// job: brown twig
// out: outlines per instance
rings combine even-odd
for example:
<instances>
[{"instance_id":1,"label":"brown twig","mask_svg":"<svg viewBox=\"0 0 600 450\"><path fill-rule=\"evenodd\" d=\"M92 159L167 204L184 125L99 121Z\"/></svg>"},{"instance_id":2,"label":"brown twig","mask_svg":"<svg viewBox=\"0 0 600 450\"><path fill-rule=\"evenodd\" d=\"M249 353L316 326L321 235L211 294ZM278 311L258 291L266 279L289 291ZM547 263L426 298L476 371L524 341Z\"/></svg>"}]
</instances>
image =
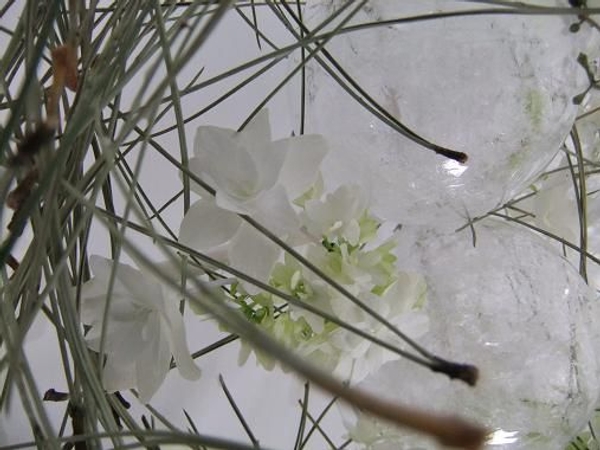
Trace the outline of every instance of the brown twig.
<instances>
[{"instance_id":1,"label":"brown twig","mask_svg":"<svg viewBox=\"0 0 600 450\"><path fill-rule=\"evenodd\" d=\"M468 450L477 450L482 448L485 441L489 435L489 431L482 427L455 416L445 416L423 411L412 407L404 406L378 398L354 388L340 391L337 386L323 386L330 392L337 395L357 407L396 424L407 427L435 438L440 444L450 447Z\"/></svg>"},{"instance_id":2,"label":"brown twig","mask_svg":"<svg viewBox=\"0 0 600 450\"><path fill-rule=\"evenodd\" d=\"M33 167L28 173L18 184L16 188L9 193L7 197L6 203L9 208L16 211L20 209L23 203L30 194L33 188L39 177L39 173L37 168Z\"/></svg>"},{"instance_id":3,"label":"brown twig","mask_svg":"<svg viewBox=\"0 0 600 450\"><path fill-rule=\"evenodd\" d=\"M83 407L70 403L68 409L69 415L72 419L73 437L76 437L85 434L85 411ZM75 450L88 450L88 446L86 440L76 440L75 443Z\"/></svg>"},{"instance_id":4,"label":"brown twig","mask_svg":"<svg viewBox=\"0 0 600 450\"><path fill-rule=\"evenodd\" d=\"M51 53L52 57L53 82L49 92L47 108L48 123L56 128L59 122L58 114L59 110L59 99L66 87L73 91L77 90L78 81L76 49L71 45L67 44L54 48Z\"/></svg>"}]
</instances>

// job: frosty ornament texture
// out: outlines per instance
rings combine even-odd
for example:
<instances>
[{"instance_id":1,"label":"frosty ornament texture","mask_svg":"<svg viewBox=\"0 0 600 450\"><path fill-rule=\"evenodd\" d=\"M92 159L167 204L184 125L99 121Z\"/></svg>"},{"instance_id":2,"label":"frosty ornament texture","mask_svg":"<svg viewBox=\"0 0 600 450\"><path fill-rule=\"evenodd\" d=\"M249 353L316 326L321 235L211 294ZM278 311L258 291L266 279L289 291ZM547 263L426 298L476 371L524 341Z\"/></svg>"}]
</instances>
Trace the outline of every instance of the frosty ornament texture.
<instances>
[{"instance_id":1,"label":"frosty ornament texture","mask_svg":"<svg viewBox=\"0 0 600 450\"><path fill-rule=\"evenodd\" d=\"M358 385L392 399L446 413L458 414L475 421L493 431L487 449L562 450L569 440L582 430L597 405L600 383L597 357L598 337L593 325L599 314L596 299L573 267L545 241L522 227L491 221L476 226L477 244L474 248L470 230L445 235L432 231L411 231L404 228L399 235L399 261L410 262L410 269L426 274L429 295L426 309L430 322L429 332L418 341L437 355L475 364L480 370L480 379L475 389L452 381L405 361L393 361ZM382 423L363 417L350 428L350 435L371 449L438 449L432 441L387 427Z\"/></svg>"},{"instance_id":2,"label":"frosty ornament texture","mask_svg":"<svg viewBox=\"0 0 600 450\"><path fill-rule=\"evenodd\" d=\"M586 88L584 70L577 64L577 55L585 47L587 28L575 34L569 32L569 25L575 20L569 16L482 15L474 17L457 17L381 25L339 34L324 45L326 49L355 81L395 118L424 138L436 144L467 153L470 161L464 165L437 155L401 135L367 111L354 99L313 59L307 67L307 130L325 135L333 144L323 167L329 179L342 183L351 180L371 189L373 213L384 219L405 223L443 223L450 229L505 202L530 183L554 156L571 128L577 109L571 99ZM351 20L350 25L426 14L477 8L463 2L426 0L418 2L372 0ZM304 18L310 29L317 26L346 2L315 0L307 2ZM554 3L559 6L569 6L565 1ZM329 30L336 25L335 21L323 30Z\"/></svg>"}]
</instances>

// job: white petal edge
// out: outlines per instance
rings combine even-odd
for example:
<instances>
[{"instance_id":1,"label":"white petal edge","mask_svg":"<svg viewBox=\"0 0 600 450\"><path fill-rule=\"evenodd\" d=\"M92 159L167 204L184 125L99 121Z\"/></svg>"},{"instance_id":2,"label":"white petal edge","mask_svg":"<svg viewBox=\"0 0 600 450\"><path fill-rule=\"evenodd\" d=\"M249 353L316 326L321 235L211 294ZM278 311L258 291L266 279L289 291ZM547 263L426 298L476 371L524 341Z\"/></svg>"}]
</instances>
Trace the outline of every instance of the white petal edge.
<instances>
[{"instance_id":1,"label":"white petal edge","mask_svg":"<svg viewBox=\"0 0 600 450\"><path fill-rule=\"evenodd\" d=\"M165 330L161 330L157 336L153 336L151 343L141 354L137 356L135 367L136 382L139 392L141 403L148 403L152 397L160 387L164 381L169 370L171 355L167 338L163 334Z\"/></svg>"},{"instance_id":2,"label":"white petal edge","mask_svg":"<svg viewBox=\"0 0 600 450\"><path fill-rule=\"evenodd\" d=\"M254 211L252 217L256 219L264 226L279 237L292 235L299 232L301 224L298 216L291 205L283 187L278 184L271 189L265 192L252 202L248 204L250 209Z\"/></svg>"},{"instance_id":3,"label":"white petal edge","mask_svg":"<svg viewBox=\"0 0 600 450\"><path fill-rule=\"evenodd\" d=\"M280 173L279 179L279 183L283 185L291 201L296 199L306 192L316 182L318 175L320 166L327 152L327 142L321 135L304 135L296 137L280 140L273 143L274 147L282 147L286 149L286 158Z\"/></svg>"},{"instance_id":4,"label":"white petal edge","mask_svg":"<svg viewBox=\"0 0 600 450\"><path fill-rule=\"evenodd\" d=\"M212 199L201 199L192 205L184 217L179 230L179 241L183 244L199 252L209 252L230 241L238 230L243 220L232 212L221 209L216 205Z\"/></svg>"},{"instance_id":5,"label":"white petal edge","mask_svg":"<svg viewBox=\"0 0 600 450\"><path fill-rule=\"evenodd\" d=\"M207 148L214 144L215 140L222 142L229 140L233 140L236 133L234 130L215 126L199 126L197 129L194 141L194 154L198 157L204 154Z\"/></svg>"},{"instance_id":6,"label":"white petal edge","mask_svg":"<svg viewBox=\"0 0 600 450\"><path fill-rule=\"evenodd\" d=\"M266 107L258 112L240 133L236 134L235 138L245 146L254 149L258 149L263 148L271 143L271 130L270 125L269 112Z\"/></svg>"},{"instance_id":7,"label":"white petal edge","mask_svg":"<svg viewBox=\"0 0 600 450\"><path fill-rule=\"evenodd\" d=\"M232 240L229 249L229 260L232 267L262 282L267 283L269 279L271 271L281 252L278 246L269 240L245 222L240 228ZM242 285L247 292L252 295L258 294L262 290L248 282L242 282Z\"/></svg>"},{"instance_id":8,"label":"white petal edge","mask_svg":"<svg viewBox=\"0 0 600 450\"><path fill-rule=\"evenodd\" d=\"M184 322L175 302L165 305L165 313L166 324L169 331L169 342L170 350L174 358L181 376L189 380L195 380L199 378L201 374L200 370L196 365L191 357L189 349L186 340Z\"/></svg>"},{"instance_id":9,"label":"white petal edge","mask_svg":"<svg viewBox=\"0 0 600 450\"><path fill-rule=\"evenodd\" d=\"M196 176L201 180L212 186L215 182L210 177L202 174L202 161L197 157L193 157L188 160L188 168L190 172ZM210 195L201 185L197 183L190 178L190 190L202 197ZM183 174L184 173L180 172L180 179L184 180L183 179Z\"/></svg>"},{"instance_id":10,"label":"white petal edge","mask_svg":"<svg viewBox=\"0 0 600 450\"><path fill-rule=\"evenodd\" d=\"M249 198L256 193L259 183L259 169L245 146L233 138L232 130L227 130L216 127L199 127L197 134L196 143L200 142L201 147L196 147L195 151L200 165L201 175L207 174L214 183L213 187L217 192L222 191L234 198Z\"/></svg>"},{"instance_id":11,"label":"white petal edge","mask_svg":"<svg viewBox=\"0 0 600 450\"><path fill-rule=\"evenodd\" d=\"M109 393L136 387L135 378L135 362L133 361L127 365L114 364L109 357L104 367L102 374L102 380L104 388Z\"/></svg>"}]
</instances>

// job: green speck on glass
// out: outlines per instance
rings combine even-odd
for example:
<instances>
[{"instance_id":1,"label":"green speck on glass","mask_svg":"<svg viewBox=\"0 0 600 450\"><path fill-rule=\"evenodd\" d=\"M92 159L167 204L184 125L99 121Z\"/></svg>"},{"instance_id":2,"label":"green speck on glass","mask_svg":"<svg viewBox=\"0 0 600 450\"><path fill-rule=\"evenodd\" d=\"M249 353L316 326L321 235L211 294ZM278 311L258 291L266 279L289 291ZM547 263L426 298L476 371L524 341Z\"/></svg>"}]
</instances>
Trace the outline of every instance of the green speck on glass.
<instances>
[{"instance_id":1,"label":"green speck on glass","mask_svg":"<svg viewBox=\"0 0 600 450\"><path fill-rule=\"evenodd\" d=\"M542 118L544 102L544 98L540 92L534 89L529 89L525 96L525 111L530 121L534 128L534 129L539 130L542 124Z\"/></svg>"}]
</instances>

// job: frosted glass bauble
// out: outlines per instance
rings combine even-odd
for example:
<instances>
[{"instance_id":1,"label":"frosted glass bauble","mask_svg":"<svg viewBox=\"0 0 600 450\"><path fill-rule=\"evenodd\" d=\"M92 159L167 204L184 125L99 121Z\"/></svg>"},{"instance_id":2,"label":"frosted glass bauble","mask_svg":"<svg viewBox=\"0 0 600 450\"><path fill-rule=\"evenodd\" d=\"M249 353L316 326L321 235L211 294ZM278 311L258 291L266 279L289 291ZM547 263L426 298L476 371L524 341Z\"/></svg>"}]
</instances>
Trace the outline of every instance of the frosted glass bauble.
<instances>
[{"instance_id":1,"label":"frosted glass bauble","mask_svg":"<svg viewBox=\"0 0 600 450\"><path fill-rule=\"evenodd\" d=\"M577 111L572 99L585 89L585 72L576 60L587 39L589 29L584 25L579 33L570 33L569 26L576 20L571 16L480 15L431 20L364 28L335 36L325 47L350 76L383 107L408 127L431 142L467 153L470 157L466 165L438 156L399 134L363 108L313 59L307 66L307 132L323 133L333 146L323 166L326 183L356 182L370 189L373 200L372 211L384 219L409 224L437 223L452 227L485 213L511 198L535 178L556 153L570 130ZM365 23L439 11L478 8L465 2L424 0L416 1L371 0L348 24ZM307 2L304 18L310 27L316 27L346 1L314 0ZM340 21L335 21L321 31L331 30ZM555 5L568 6L566 0Z\"/></svg>"},{"instance_id":2,"label":"frosted glass bauble","mask_svg":"<svg viewBox=\"0 0 600 450\"><path fill-rule=\"evenodd\" d=\"M596 300L575 269L548 243L523 227L490 221L476 225L476 247L469 230L445 235L430 230L413 232L405 227L399 233L399 261L408 268L425 274L428 286L427 312L430 319L430 331L418 341L436 354L452 360L474 364L481 370L477 387L472 388L406 361L388 363L358 386L392 399L446 414L457 414L482 424L493 432L487 449L560 450L582 430L592 415L599 396L598 333L593 325L600 318ZM363 418L351 435L355 440L369 441L372 449L438 449L434 442Z\"/></svg>"}]
</instances>

